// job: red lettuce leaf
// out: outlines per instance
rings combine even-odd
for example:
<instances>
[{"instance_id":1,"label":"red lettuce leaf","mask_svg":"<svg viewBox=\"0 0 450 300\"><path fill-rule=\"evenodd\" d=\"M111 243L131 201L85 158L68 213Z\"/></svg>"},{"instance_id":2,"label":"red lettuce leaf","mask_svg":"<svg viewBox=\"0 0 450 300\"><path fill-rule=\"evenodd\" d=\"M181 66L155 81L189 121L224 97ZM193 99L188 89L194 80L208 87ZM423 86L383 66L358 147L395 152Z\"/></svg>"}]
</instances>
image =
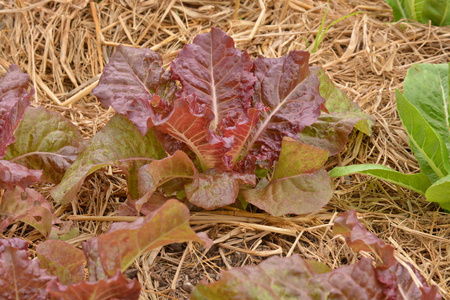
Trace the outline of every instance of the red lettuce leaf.
<instances>
[{"instance_id":1,"label":"red lettuce leaf","mask_svg":"<svg viewBox=\"0 0 450 300\"><path fill-rule=\"evenodd\" d=\"M177 88L175 81L171 80L171 73L162 68L163 63L161 57L155 52L149 49L126 48L122 46L118 46L116 51L110 59L108 64L104 68L103 73L98 85L93 91L93 93L105 107L113 106L115 111L124 115L135 124L141 133L145 135L150 128L155 124L162 123L172 110L172 102L174 99Z\"/></svg>"},{"instance_id":2,"label":"red lettuce leaf","mask_svg":"<svg viewBox=\"0 0 450 300\"><path fill-rule=\"evenodd\" d=\"M22 120L15 131L14 136L16 141L9 146L5 159L19 163L31 169L38 169L43 170L43 174L42 179L55 183L59 183L68 167L72 164L78 154L78 150L82 145L84 141L77 127L58 113L48 111L43 108L30 108L26 110Z\"/></svg>"},{"instance_id":3,"label":"red lettuce leaf","mask_svg":"<svg viewBox=\"0 0 450 300\"><path fill-rule=\"evenodd\" d=\"M315 123L306 127L298 136L300 140L306 143L328 150L331 156L343 151L348 140L348 137L354 127L369 136L372 132L371 128L375 122L374 118L362 112L358 105L350 100L342 91L338 89L326 74L322 68L312 67L312 72L318 76L320 81L320 95L326 99L325 104L328 112L323 112Z\"/></svg>"},{"instance_id":4,"label":"red lettuce leaf","mask_svg":"<svg viewBox=\"0 0 450 300\"><path fill-rule=\"evenodd\" d=\"M136 279L131 281L125 278L123 274L118 272L113 276L106 279L94 282L83 282L76 284L65 286L58 282L53 281L48 285L47 290L52 297L56 297L56 299L67 300L77 299L88 300L108 300L112 299L119 300L138 300L140 295L141 288L139 283Z\"/></svg>"},{"instance_id":5,"label":"red lettuce leaf","mask_svg":"<svg viewBox=\"0 0 450 300\"><path fill-rule=\"evenodd\" d=\"M386 244L364 228L357 219L355 211L348 211L336 218L333 230L334 234L342 234L346 240L347 244L355 251L359 251L363 250L373 253L376 259L375 273L379 282L383 284L383 292L388 299L441 299L437 286L427 286L426 281L420 273L411 265L407 263L401 263L394 257L394 248ZM418 286L416 280L421 283ZM413 275L412 276L410 270L412 270Z\"/></svg>"},{"instance_id":6,"label":"red lettuce leaf","mask_svg":"<svg viewBox=\"0 0 450 300\"><path fill-rule=\"evenodd\" d=\"M18 186L25 188L39 181L43 171L37 170L31 170L21 165L4 160L0 160L0 189L11 188Z\"/></svg>"},{"instance_id":7,"label":"red lettuce leaf","mask_svg":"<svg viewBox=\"0 0 450 300\"><path fill-rule=\"evenodd\" d=\"M0 239L0 298L3 299L50 299L45 287L51 280L55 280L56 277L48 275L44 270L40 268L38 260L30 260L30 254L28 250L28 242L18 238Z\"/></svg>"},{"instance_id":8,"label":"red lettuce leaf","mask_svg":"<svg viewBox=\"0 0 450 300\"><path fill-rule=\"evenodd\" d=\"M368 250L373 249L380 260L375 267L372 258L362 258L359 262L330 271L320 264L304 261L298 254L287 258L271 257L257 266L249 266L233 269L223 273L221 279L211 284L201 283L196 286L191 295L191 299L224 299L349 299L400 299L404 300L415 299L428 300L441 299L437 286L428 286L423 278L413 267L409 266L422 286L418 286L404 266L395 260L392 249L366 230L357 221L355 211L344 214L336 219L335 224L338 233L343 233L350 247L360 250Z\"/></svg>"},{"instance_id":9,"label":"red lettuce leaf","mask_svg":"<svg viewBox=\"0 0 450 300\"><path fill-rule=\"evenodd\" d=\"M141 198L135 203L135 208L139 212L141 207L151 199L153 195L160 186L164 185L170 181L176 179L179 186L183 187L184 183L191 182L198 172L191 160L183 151L177 151L171 156L151 163L142 167L139 171L139 181L138 185Z\"/></svg>"},{"instance_id":10,"label":"red lettuce leaf","mask_svg":"<svg viewBox=\"0 0 450 300\"><path fill-rule=\"evenodd\" d=\"M93 281L92 282L106 278L106 274L99 257L98 246L98 238L91 238L83 243L82 249L87 259L87 266L89 273L89 281Z\"/></svg>"},{"instance_id":11,"label":"red lettuce leaf","mask_svg":"<svg viewBox=\"0 0 450 300\"><path fill-rule=\"evenodd\" d=\"M213 299L217 300L238 299L325 299L329 294L327 286L314 278L314 274L310 269L307 263L298 255L287 258L273 257L266 260L257 266L250 266L239 268L234 268L226 272L223 272L220 280L210 284L201 283L196 286L191 295L191 299L196 300L200 300Z\"/></svg>"},{"instance_id":12,"label":"red lettuce leaf","mask_svg":"<svg viewBox=\"0 0 450 300\"><path fill-rule=\"evenodd\" d=\"M16 127L20 120L21 120L26 108L30 105L30 99L33 94L33 90L28 91L28 86L29 76L21 71L17 65L11 65L5 75L0 80L0 158L5 157L7 146L15 141L13 135Z\"/></svg>"},{"instance_id":13,"label":"red lettuce leaf","mask_svg":"<svg viewBox=\"0 0 450 300\"><path fill-rule=\"evenodd\" d=\"M55 200L63 203L67 203L76 199L76 195L86 177L104 166L113 165L120 167L127 174L128 188L129 192L133 198L139 198L137 185L139 168L154 159L160 159L164 157L165 153L161 146L157 141L152 129L144 136L137 130L135 126L122 115L115 115L100 132L95 135L85 148L84 147L73 164L66 172L60 184L52 191L52 195Z\"/></svg>"},{"instance_id":14,"label":"red lettuce leaf","mask_svg":"<svg viewBox=\"0 0 450 300\"><path fill-rule=\"evenodd\" d=\"M254 174L249 174L233 172L218 172L214 168L205 173L199 174L195 177L193 182L185 185L185 189L188 200L193 204L210 210L234 203L238 196L241 186L246 185L254 186L256 182L256 178Z\"/></svg>"},{"instance_id":15,"label":"red lettuce leaf","mask_svg":"<svg viewBox=\"0 0 450 300\"><path fill-rule=\"evenodd\" d=\"M182 89L177 96L181 98L188 98L195 94L198 105L209 107L213 114L213 120L211 120L211 127L214 131L217 127L226 126L228 119L243 121L247 120L247 111L251 106L251 97L253 93L253 85L256 80L251 71L253 63L248 54L235 48L233 39L220 29L212 28L209 33L198 35L191 44L186 45L178 54L177 58L170 64L174 79L181 80Z\"/></svg>"},{"instance_id":16,"label":"red lettuce leaf","mask_svg":"<svg viewBox=\"0 0 450 300\"><path fill-rule=\"evenodd\" d=\"M348 245L356 252L363 251L373 252L375 254L377 265L382 268L386 269L397 263L397 261L394 256L394 249L392 246L388 245L378 238L373 234L365 229L358 220L355 211L348 211L336 218L333 230L334 235L339 234L344 236Z\"/></svg>"},{"instance_id":17,"label":"red lettuce leaf","mask_svg":"<svg viewBox=\"0 0 450 300\"><path fill-rule=\"evenodd\" d=\"M320 115L321 109L326 100L319 95L319 80L310 70L308 66L309 53L302 51L292 51L287 55L280 58L268 58L260 57L254 61L254 72L257 78L255 88L254 103L266 105L266 109L261 114L260 121L247 147L246 153L251 157L255 157L258 161L266 161L266 166L270 167L279 155L283 137L297 138L297 134L302 131L305 127L314 123Z\"/></svg>"},{"instance_id":18,"label":"red lettuce leaf","mask_svg":"<svg viewBox=\"0 0 450 300\"><path fill-rule=\"evenodd\" d=\"M74 284L78 283L84 280L85 274L84 269L84 265L86 262L86 258L83 251L66 242L58 240L47 240L40 243L36 248L37 256L40 262L41 268L46 269L47 273L58 277L60 282L65 285Z\"/></svg>"},{"instance_id":19,"label":"red lettuce leaf","mask_svg":"<svg viewBox=\"0 0 450 300\"><path fill-rule=\"evenodd\" d=\"M253 93L253 85L256 80L251 71L253 63L248 54L235 48L233 39L224 32L213 27L209 33L198 35L194 40L193 44L186 45L179 53L177 58L171 64L174 79L181 81L182 89L178 94L173 113L168 121L158 126L159 130L169 134L187 145L196 155L204 171L211 168L230 170L239 157L240 153L256 123L258 115L256 109L251 109L251 97Z\"/></svg>"},{"instance_id":20,"label":"red lettuce leaf","mask_svg":"<svg viewBox=\"0 0 450 300\"><path fill-rule=\"evenodd\" d=\"M88 258L88 266L91 273L91 280L95 278L97 280L102 279L103 272L98 268L101 265L106 276L113 276L117 270L125 270L137 257L150 250L161 246L175 242L196 241L210 247L212 241L204 234L196 234L189 226L189 219L190 215L187 207L181 203L175 200L169 200L158 210L150 214L131 223L121 222L112 224L108 232L90 240L84 243L83 248Z\"/></svg>"},{"instance_id":21,"label":"red lettuce leaf","mask_svg":"<svg viewBox=\"0 0 450 300\"><path fill-rule=\"evenodd\" d=\"M33 189L16 187L15 189L8 189L6 190L0 203L0 215L6 216L10 223L11 223L17 220L21 221L37 229L40 233L47 238L52 228L52 224L56 217L52 212L51 204L39 193ZM8 225L4 223L3 226Z\"/></svg>"},{"instance_id":22,"label":"red lettuce leaf","mask_svg":"<svg viewBox=\"0 0 450 300\"><path fill-rule=\"evenodd\" d=\"M162 132L170 135L180 141L184 142L195 154L199 162L202 169L205 170L216 167L226 169L230 167L224 159L224 155L226 151L223 139L217 136L214 132L210 130L210 125L214 117L213 113L209 107L198 105L194 95L194 99L176 99L174 106L174 111L166 122L158 126L157 129Z\"/></svg>"}]
</instances>

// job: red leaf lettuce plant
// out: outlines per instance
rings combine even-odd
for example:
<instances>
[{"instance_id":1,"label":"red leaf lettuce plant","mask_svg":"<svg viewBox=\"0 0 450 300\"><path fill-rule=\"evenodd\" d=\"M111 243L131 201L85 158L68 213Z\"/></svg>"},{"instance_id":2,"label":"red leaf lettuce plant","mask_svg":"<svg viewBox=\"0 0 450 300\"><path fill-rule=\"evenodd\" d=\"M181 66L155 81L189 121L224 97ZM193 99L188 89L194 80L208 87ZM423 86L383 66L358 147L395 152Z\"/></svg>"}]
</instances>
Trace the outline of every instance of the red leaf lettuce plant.
<instances>
[{"instance_id":1,"label":"red leaf lettuce plant","mask_svg":"<svg viewBox=\"0 0 450 300\"><path fill-rule=\"evenodd\" d=\"M0 161L0 229L2 233L15 221L21 221L37 229L47 240L38 244L36 248L37 258L29 260L28 242L18 238L0 240L0 299L138 299L140 294L140 285L136 280L130 281L122 274L137 257L150 250L173 242L196 241L208 246L212 242L202 233L196 234L188 225L189 211L186 206L175 200L166 201L159 209L132 223L114 223L106 234L87 240L83 245L83 251L64 241L72 231L66 232L71 228L69 222L62 222L52 212L52 206L41 194L27 186L43 180L54 183L58 183L68 167L74 160L83 141L78 130L72 123L56 113L40 108L29 108L30 101L33 91L28 89L28 75L24 74L17 66L11 66L0 82L0 157L5 159ZM89 271L89 280L85 281L85 263Z\"/></svg>"},{"instance_id":2,"label":"red leaf lettuce plant","mask_svg":"<svg viewBox=\"0 0 450 300\"><path fill-rule=\"evenodd\" d=\"M41 232L47 238L52 230L55 235L58 231L58 226L62 224L51 211L51 204L39 193L27 187L43 179L57 184L67 168L74 160L77 152L83 141L76 127L57 113L50 112L42 108L34 108L28 107L34 90L29 91L28 75L24 73L16 66L12 65L3 78L0 79L0 191L3 190L3 196L0 203L0 230L4 231L13 221L19 220L32 226Z\"/></svg>"},{"instance_id":3,"label":"red leaf lettuce plant","mask_svg":"<svg viewBox=\"0 0 450 300\"><path fill-rule=\"evenodd\" d=\"M248 266L223 272L221 279L211 284L201 283L196 286L191 295L191 299L197 300L206 299L317 299L374 299L435 300L442 299L436 285L429 286L421 274L411 264L398 260L394 255L394 248L386 244L364 228L359 222L354 211L349 211L337 217L334 223L334 234L342 234L348 246L357 252L362 251L372 253L375 259L367 255L354 264L343 266L333 270L320 262L304 260L296 254L290 257L273 257L256 266Z\"/></svg>"},{"instance_id":4,"label":"red leaf lettuce plant","mask_svg":"<svg viewBox=\"0 0 450 300\"><path fill-rule=\"evenodd\" d=\"M336 88L321 69L308 67L309 53L302 51L293 51L281 58L258 58L254 60L246 53L235 48L233 39L221 30L214 28L208 33L199 35L179 52L178 58L171 62L170 70L163 69L161 56L148 49L138 49L119 46L106 67L94 93L105 107L111 106L120 114L113 118L82 152L53 193L54 198L64 203L74 200L77 192L85 177L104 165L113 164L126 171L130 197L128 208L144 212L144 208L154 205L164 197L186 198L189 202L206 209L213 209L234 203L238 197L274 215L315 212L330 200L333 189L332 181L323 166L329 156L341 152L354 125L369 135L372 121L365 115Z\"/></svg>"}]
</instances>

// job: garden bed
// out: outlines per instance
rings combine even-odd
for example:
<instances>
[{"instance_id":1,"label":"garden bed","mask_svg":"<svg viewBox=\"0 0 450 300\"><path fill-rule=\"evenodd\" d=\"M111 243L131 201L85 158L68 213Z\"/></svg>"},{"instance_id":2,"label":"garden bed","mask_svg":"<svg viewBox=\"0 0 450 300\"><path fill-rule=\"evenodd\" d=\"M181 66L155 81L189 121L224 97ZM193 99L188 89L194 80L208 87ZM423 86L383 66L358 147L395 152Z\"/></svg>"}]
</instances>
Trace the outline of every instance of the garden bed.
<instances>
[{"instance_id":1,"label":"garden bed","mask_svg":"<svg viewBox=\"0 0 450 300\"><path fill-rule=\"evenodd\" d=\"M245 49L251 57L280 57L293 50L311 50L318 33L321 21L326 12L325 26L354 12L360 12L334 24L326 33L316 52L311 54L310 64L321 66L340 89L367 113L377 119L371 138L355 130L351 135L345 151L327 162L326 168L365 163L381 164L408 174L419 172L419 166L408 146L408 139L396 111L395 89L401 89L408 68L415 63L445 63L450 61L450 28L415 23L393 22L392 11L384 1L331 0L327 9L326 1L293 0L279 1L224 1L165 0L133 1L129 0L92 2L68 1L17 1L0 4L0 76L5 73L10 64L16 64L30 76L32 85L37 92L31 103L59 112L80 128L84 137L89 139L99 131L114 114L114 110L103 108L91 92L97 83L103 69L118 44L150 48L161 55L167 67L184 45L191 42L196 35L207 32L213 27L221 28L235 39L237 49ZM350 209L356 209L363 225L396 249L396 256L416 267L429 283L438 285L443 298L450 294L450 233L449 216L434 203L427 202L423 196L368 176L354 175L335 180L336 190L331 201L317 213L298 216L273 217L253 208L245 212L228 208L211 211L192 212L191 225L195 231L206 231L211 239L218 241L205 256L197 243L174 244L153 250L137 259L125 274L130 278L137 278L142 285L141 299L185 299L200 280L214 281L218 279L221 271L236 267L256 264L273 255L290 256L295 253L305 258L324 262L333 269L356 261L361 256L352 252L341 239L331 236L331 226L338 213ZM68 241L75 246L106 231L113 221L123 220L117 216L117 207L126 200L127 188L124 176L114 168L107 167L97 172L84 183L75 203L63 206L53 203L57 216L64 220L75 220L81 234ZM16 223L2 234L1 238L22 237L34 246L44 239L39 232L21 223ZM39 184L33 187L50 199L51 185Z\"/></svg>"}]
</instances>

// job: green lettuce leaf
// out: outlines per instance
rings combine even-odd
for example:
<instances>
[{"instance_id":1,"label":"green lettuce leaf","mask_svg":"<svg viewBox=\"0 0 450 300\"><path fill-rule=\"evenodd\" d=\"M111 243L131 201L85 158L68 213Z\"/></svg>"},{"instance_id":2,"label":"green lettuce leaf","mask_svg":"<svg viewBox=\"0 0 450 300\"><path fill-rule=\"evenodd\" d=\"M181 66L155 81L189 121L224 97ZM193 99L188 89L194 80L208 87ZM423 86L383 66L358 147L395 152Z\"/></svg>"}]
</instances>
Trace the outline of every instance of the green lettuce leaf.
<instances>
[{"instance_id":1,"label":"green lettuce leaf","mask_svg":"<svg viewBox=\"0 0 450 300\"><path fill-rule=\"evenodd\" d=\"M96 134L85 148L81 152L73 164L67 171L60 184L52 191L52 195L55 200L62 203L67 203L74 200L79 189L83 183L86 177L104 166L113 165L120 167L127 174L128 188L129 192L133 198L138 198L138 171L140 167L154 159L160 159L165 156L165 152L158 142L152 129L150 129L144 137L136 128L132 122L128 120L122 115L115 115L100 132Z\"/></svg>"},{"instance_id":2,"label":"green lettuce leaf","mask_svg":"<svg viewBox=\"0 0 450 300\"><path fill-rule=\"evenodd\" d=\"M330 177L339 177L357 173L370 175L375 177L395 184L409 189L424 195L427 190L431 185L430 181L426 175L422 173L414 174L405 174L394 170L388 167L380 165L372 164L365 164L361 165L353 165L341 167L337 167L330 171Z\"/></svg>"},{"instance_id":3,"label":"green lettuce leaf","mask_svg":"<svg viewBox=\"0 0 450 300\"><path fill-rule=\"evenodd\" d=\"M450 175L447 176L437 181L426 191L425 195L427 200L432 202L436 202L440 204L441 207L445 209L450 211Z\"/></svg>"},{"instance_id":4,"label":"green lettuce leaf","mask_svg":"<svg viewBox=\"0 0 450 300\"><path fill-rule=\"evenodd\" d=\"M442 178L449 174L450 168L450 163L448 151L443 138L439 135L435 129L429 124L427 120L415 106L404 96L398 91L396 92L397 108L398 112L407 133L409 139L409 143L414 153L420 164L421 170L429 177L432 182L436 181L438 178Z\"/></svg>"},{"instance_id":5,"label":"green lettuce leaf","mask_svg":"<svg viewBox=\"0 0 450 300\"><path fill-rule=\"evenodd\" d=\"M43 174L42 179L55 183L59 183L68 167L72 164L78 154L79 148L83 145L84 141L77 127L58 113L49 111L43 108L34 108L30 107L26 109L23 118L16 129L14 133L15 142L8 147L5 159L18 163L32 169L39 170L43 170Z\"/></svg>"}]
</instances>

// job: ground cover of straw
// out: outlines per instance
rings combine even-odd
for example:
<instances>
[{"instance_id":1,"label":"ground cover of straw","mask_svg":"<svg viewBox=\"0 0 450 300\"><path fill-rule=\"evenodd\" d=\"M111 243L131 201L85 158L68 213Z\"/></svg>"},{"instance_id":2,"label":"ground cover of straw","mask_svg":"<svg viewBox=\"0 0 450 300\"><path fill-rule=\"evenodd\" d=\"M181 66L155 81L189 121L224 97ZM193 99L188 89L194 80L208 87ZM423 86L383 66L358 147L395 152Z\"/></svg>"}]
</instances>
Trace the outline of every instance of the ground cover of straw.
<instances>
[{"instance_id":1,"label":"ground cover of straw","mask_svg":"<svg viewBox=\"0 0 450 300\"><path fill-rule=\"evenodd\" d=\"M107 0L91 2L76 0L40 1L21 0L17 1L0 1L0 76L13 63L29 74L37 94L32 103L60 112L79 127L88 140L114 115L113 109L103 109L90 92L97 82L103 67L118 44L150 48L160 53L168 64L182 47L198 34L206 32L213 26L220 28L234 37L238 48L247 50L251 56L279 57L293 50L308 50L317 35L321 20L325 13L326 1L300 0L259 1L205 0L125 0L115 1ZM303 216L271 217L265 214L227 209L192 214L191 225L196 231L205 231L218 243L205 255L197 244L176 244L157 249L139 258L126 273L131 278L137 277L144 288L140 299L185 299L194 285L201 279L217 280L221 271L236 267L257 264L270 255L289 256L296 253L307 259L319 260L334 268L355 262L358 258L340 239L331 237L331 226L337 213L350 209L356 209L364 226L395 247L397 256L415 266L430 283L437 284L446 299L450 298L450 217L420 195L366 176L350 176L335 182L336 190L333 199L317 213ZM391 9L381 0L330 0L325 26L353 12L361 12L338 23L328 31L318 50L311 57L311 65L321 65L337 85L366 112L377 118L372 137L353 132L344 154L330 160L327 167L363 163L379 163L406 173L419 172L418 164L408 147L406 135L396 112L394 90L401 87L407 70L413 63L442 63L450 61L450 28L441 28L415 23L394 23ZM126 184L123 176L113 168L106 168L86 181L75 204L63 206L53 203L57 215L63 219L74 219L80 229L80 235L68 242L76 245L107 230L111 222L99 216L110 216L109 220L121 220L116 217L117 206L126 199ZM0 236L0 238L21 237L35 245L43 240L37 231L18 223ZM51 186L41 184L34 187L48 197Z\"/></svg>"}]
</instances>

